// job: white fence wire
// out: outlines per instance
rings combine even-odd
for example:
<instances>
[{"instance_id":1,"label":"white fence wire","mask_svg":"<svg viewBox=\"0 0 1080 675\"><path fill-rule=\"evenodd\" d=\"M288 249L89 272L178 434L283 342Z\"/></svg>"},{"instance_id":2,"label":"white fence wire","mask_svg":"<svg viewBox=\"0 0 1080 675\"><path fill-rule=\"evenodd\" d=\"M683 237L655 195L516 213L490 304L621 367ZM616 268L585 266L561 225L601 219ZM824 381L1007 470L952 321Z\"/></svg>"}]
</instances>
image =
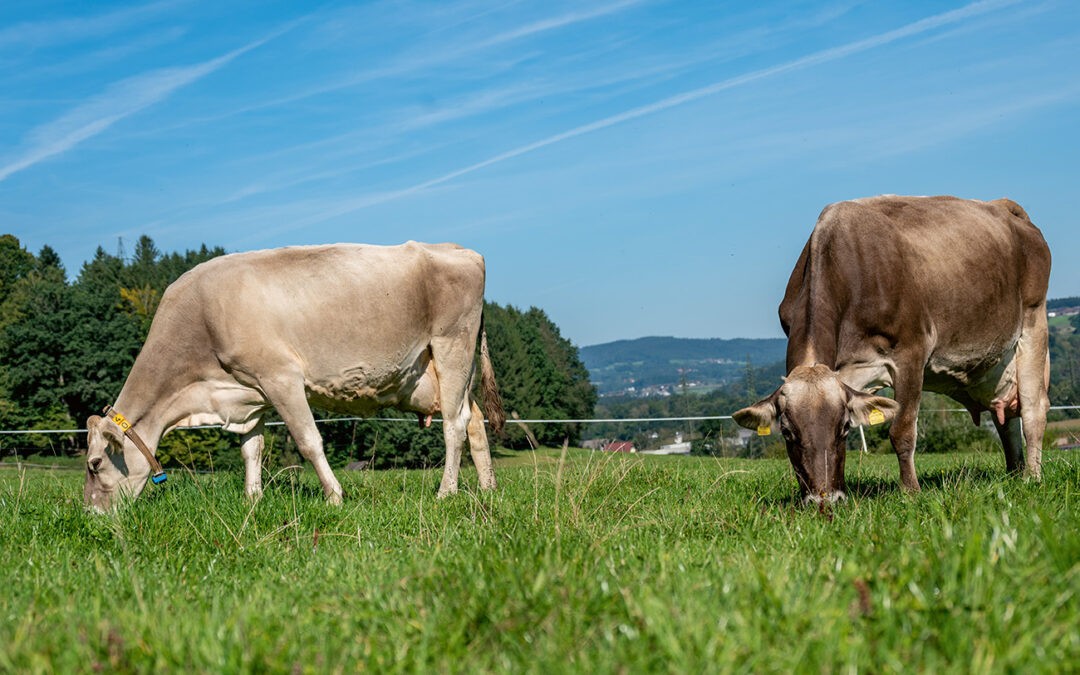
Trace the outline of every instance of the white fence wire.
<instances>
[{"instance_id":1,"label":"white fence wire","mask_svg":"<svg viewBox=\"0 0 1080 675\"><path fill-rule=\"evenodd\" d=\"M720 420L732 420L732 415L715 415L709 416L660 417L615 418L561 419L507 419L506 424L589 424L612 423L657 423ZM417 421L415 417L340 417L314 420L318 424L327 424L347 422L407 422L415 424ZM0 430L0 435L26 435L73 434L86 433L87 429L31 429L29 430ZM969 413L965 408L948 408L946 409L925 409L920 412L930 412ZM202 425L204 426L177 427L178 430L218 429L221 425ZM1080 406L1050 406L1050 411L1073 410L1080 410ZM266 422L265 426L283 426L284 422ZM432 423L442 423L442 418L433 418Z\"/></svg>"}]
</instances>

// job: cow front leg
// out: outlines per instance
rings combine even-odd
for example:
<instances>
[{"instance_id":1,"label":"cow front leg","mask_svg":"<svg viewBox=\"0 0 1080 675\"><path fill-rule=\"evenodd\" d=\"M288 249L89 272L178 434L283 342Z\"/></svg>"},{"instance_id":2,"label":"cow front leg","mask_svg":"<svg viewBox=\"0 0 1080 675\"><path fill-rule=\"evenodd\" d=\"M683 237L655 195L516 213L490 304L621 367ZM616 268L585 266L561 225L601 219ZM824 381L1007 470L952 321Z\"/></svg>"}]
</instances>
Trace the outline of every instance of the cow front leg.
<instances>
[{"instance_id":1,"label":"cow front leg","mask_svg":"<svg viewBox=\"0 0 1080 675\"><path fill-rule=\"evenodd\" d=\"M917 492L921 490L916 473L914 461L917 433L917 417L920 404L923 379L922 364L925 360L916 359L911 361L918 364L917 371L914 367L907 372L897 372L894 378L895 399L901 406L890 427L890 438L899 463L901 487L906 491Z\"/></svg>"},{"instance_id":2,"label":"cow front leg","mask_svg":"<svg viewBox=\"0 0 1080 675\"><path fill-rule=\"evenodd\" d=\"M330 504L337 505L342 504L342 489L325 456L322 439L307 401L302 378L277 379L260 383L267 397L277 410L298 448L300 454L312 464L323 488L325 497Z\"/></svg>"},{"instance_id":3,"label":"cow front leg","mask_svg":"<svg viewBox=\"0 0 1080 675\"><path fill-rule=\"evenodd\" d=\"M468 425L469 446L472 459L478 473L479 485L481 489L495 489L497 485L491 459L488 439L484 423L484 418L478 404L470 398L471 408L471 418Z\"/></svg>"},{"instance_id":4,"label":"cow front leg","mask_svg":"<svg viewBox=\"0 0 1080 675\"><path fill-rule=\"evenodd\" d=\"M261 465L264 448L263 423L261 418L252 429L242 436L241 452L245 465L245 492L248 497L254 499L262 495Z\"/></svg>"}]
</instances>

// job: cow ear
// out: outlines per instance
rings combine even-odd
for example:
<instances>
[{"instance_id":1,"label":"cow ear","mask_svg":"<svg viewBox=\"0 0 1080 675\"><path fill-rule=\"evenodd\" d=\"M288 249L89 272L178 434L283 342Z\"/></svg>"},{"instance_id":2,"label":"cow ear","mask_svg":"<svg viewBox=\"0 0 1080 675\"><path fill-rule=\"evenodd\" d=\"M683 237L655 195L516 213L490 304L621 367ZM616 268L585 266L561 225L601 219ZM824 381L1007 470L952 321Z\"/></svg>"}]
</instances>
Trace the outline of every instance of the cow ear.
<instances>
[{"instance_id":1,"label":"cow ear","mask_svg":"<svg viewBox=\"0 0 1080 675\"><path fill-rule=\"evenodd\" d=\"M102 418L95 415L89 417L86 423L88 435L87 443L88 447L88 452L86 460L88 471L92 474L97 474L100 470L105 458L104 446L99 442L95 444L95 438L101 436Z\"/></svg>"},{"instance_id":2,"label":"cow ear","mask_svg":"<svg viewBox=\"0 0 1080 675\"><path fill-rule=\"evenodd\" d=\"M778 415L777 400L778 390L770 396L750 406L735 412L732 416L735 422L746 428L757 430L760 434L767 435L775 424Z\"/></svg>"},{"instance_id":3,"label":"cow ear","mask_svg":"<svg viewBox=\"0 0 1080 675\"><path fill-rule=\"evenodd\" d=\"M900 408L900 404L894 400L886 397L856 391L852 391L848 400L848 407L852 425L857 426L877 425L894 419Z\"/></svg>"},{"instance_id":4,"label":"cow ear","mask_svg":"<svg viewBox=\"0 0 1080 675\"><path fill-rule=\"evenodd\" d=\"M123 435L118 426L117 426L110 421L95 415L88 418L87 425L89 434L91 438L94 436L95 432L102 435L107 442L114 447L123 447Z\"/></svg>"}]
</instances>

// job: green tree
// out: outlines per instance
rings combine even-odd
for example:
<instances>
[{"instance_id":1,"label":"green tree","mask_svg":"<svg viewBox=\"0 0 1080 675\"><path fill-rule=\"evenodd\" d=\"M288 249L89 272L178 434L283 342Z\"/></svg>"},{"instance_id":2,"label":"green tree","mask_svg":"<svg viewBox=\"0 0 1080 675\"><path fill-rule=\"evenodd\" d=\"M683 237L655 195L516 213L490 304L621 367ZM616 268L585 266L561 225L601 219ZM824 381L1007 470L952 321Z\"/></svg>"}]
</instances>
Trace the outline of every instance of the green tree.
<instances>
[{"instance_id":1,"label":"green tree","mask_svg":"<svg viewBox=\"0 0 1080 675\"><path fill-rule=\"evenodd\" d=\"M597 397L576 347L561 335L558 328L542 310L534 307L524 312L510 306L504 307L490 303L485 306L485 319L492 358L506 410L510 414L516 413L523 419L579 419L592 417ZM575 444L579 442L582 430L580 423L533 425L532 430L540 443L546 445L559 445L566 439ZM527 449L528 443L524 430L511 422L507 427L505 442L510 447Z\"/></svg>"},{"instance_id":2,"label":"green tree","mask_svg":"<svg viewBox=\"0 0 1080 675\"><path fill-rule=\"evenodd\" d=\"M6 328L18 319L20 312L19 300L14 297L16 288L36 268L37 262L35 257L22 246L17 238L9 234L0 235L0 427L13 427L18 407L11 398Z\"/></svg>"},{"instance_id":3,"label":"green tree","mask_svg":"<svg viewBox=\"0 0 1080 675\"><path fill-rule=\"evenodd\" d=\"M1080 405L1080 333L1067 334L1053 331L1050 336L1050 349L1051 371L1049 393L1051 404L1058 406L1069 406ZM1051 411L1053 417L1074 417L1080 415L1080 411ZM1080 325L1080 315L1071 319Z\"/></svg>"},{"instance_id":4,"label":"green tree","mask_svg":"<svg viewBox=\"0 0 1080 675\"><path fill-rule=\"evenodd\" d=\"M99 246L93 260L85 263L73 287L74 307L74 326L69 339L69 359L75 378L70 387L69 405L72 415L81 420L92 414L99 414L102 406L115 400L141 346L142 340L140 319L128 312L120 292L125 282L125 266L123 260L107 253Z\"/></svg>"},{"instance_id":5,"label":"green tree","mask_svg":"<svg viewBox=\"0 0 1080 675\"><path fill-rule=\"evenodd\" d=\"M5 413L6 423L21 428L35 428L44 423L74 428L75 424L68 411L69 394L73 376L69 369L69 337L73 323L73 299L66 281L66 274L54 250L45 246L28 272L13 283L4 304L4 323L0 336L0 360L5 366L3 381L7 403Z\"/></svg>"},{"instance_id":6,"label":"green tree","mask_svg":"<svg viewBox=\"0 0 1080 675\"><path fill-rule=\"evenodd\" d=\"M33 255L22 247L18 239L10 234L0 235L0 308L4 304L19 280L26 278L37 266L37 261ZM0 322L4 322L7 313L0 313Z\"/></svg>"}]
</instances>

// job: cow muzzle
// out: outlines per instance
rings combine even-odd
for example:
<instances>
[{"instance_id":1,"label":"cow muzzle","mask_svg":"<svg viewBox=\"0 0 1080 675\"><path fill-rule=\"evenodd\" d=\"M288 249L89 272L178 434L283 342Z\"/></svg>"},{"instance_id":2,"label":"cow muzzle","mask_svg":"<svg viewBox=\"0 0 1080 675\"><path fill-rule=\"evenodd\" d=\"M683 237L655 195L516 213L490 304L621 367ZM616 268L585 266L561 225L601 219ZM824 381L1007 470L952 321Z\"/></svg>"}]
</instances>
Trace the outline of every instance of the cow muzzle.
<instances>
[{"instance_id":1,"label":"cow muzzle","mask_svg":"<svg viewBox=\"0 0 1080 675\"><path fill-rule=\"evenodd\" d=\"M803 505L820 505L823 503L827 505L831 505L847 499L845 492L841 490L833 490L831 491L806 494L803 498Z\"/></svg>"}]
</instances>

